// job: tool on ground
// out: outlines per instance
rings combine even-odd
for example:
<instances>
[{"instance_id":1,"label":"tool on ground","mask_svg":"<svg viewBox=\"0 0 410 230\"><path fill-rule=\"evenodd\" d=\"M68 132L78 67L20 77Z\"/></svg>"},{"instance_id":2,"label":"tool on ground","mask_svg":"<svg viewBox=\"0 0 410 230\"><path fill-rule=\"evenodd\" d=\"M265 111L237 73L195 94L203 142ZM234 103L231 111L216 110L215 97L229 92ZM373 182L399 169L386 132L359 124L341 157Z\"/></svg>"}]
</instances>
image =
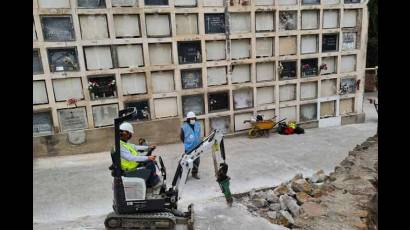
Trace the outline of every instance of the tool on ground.
<instances>
[{"instance_id":1,"label":"tool on ground","mask_svg":"<svg viewBox=\"0 0 410 230\"><path fill-rule=\"evenodd\" d=\"M104 223L106 229L112 230L139 229L174 229L177 224L182 224L187 225L188 229L193 229L194 219L194 213L193 204L189 204L187 212L183 212L177 209L177 204L181 197L182 191L187 179L188 173L193 168L193 161L211 149L214 163L217 180L228 204L231 205L233 200L229 187L230 178L227 176L228 166L225 160L225 151L223 141L223 133L219 130L213 130L199 145L189 152L182 155L180 159L170 188L166 187L166 170L161 156L158 157L159 163L155 162L156 167L160 170L162 179L159 187L155 188L147 188L145 183L149 176L149 170L144 167L139 167L135 170L131 172L122 170L121 165L119 129L120 124L136 115L136 108L128 108L123 110L119 111L119 117L114 119L115 137L115 146L111 152L112 165L109 168L113 177L113 212L107 215ZM147 155L151 154L154 149L150 149Z\"/></svg>"}]
</instances>

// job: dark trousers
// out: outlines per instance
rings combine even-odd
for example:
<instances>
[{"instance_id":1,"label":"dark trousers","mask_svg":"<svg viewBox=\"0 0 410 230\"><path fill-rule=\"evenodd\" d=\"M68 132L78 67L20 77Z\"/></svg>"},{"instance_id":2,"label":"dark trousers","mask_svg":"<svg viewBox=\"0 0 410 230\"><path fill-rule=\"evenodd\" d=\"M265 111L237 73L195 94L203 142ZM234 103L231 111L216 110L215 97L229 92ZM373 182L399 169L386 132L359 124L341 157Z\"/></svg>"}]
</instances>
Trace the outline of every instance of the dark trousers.
<instances>
[{"instance_id":1,"label":"dark trousers","mask_svg":"<svg viewBox=\"0 0 410 230\"><path fill-rule=\"evenodd\" d=\"M150 173L149 177L146 183L147 185L147 187L152 187L157 184L160 180L160 179L156 172L156 167L153 161L146 161L148 162L144 162L143 166L144 165L146 169L149 169Z\"/></svg>"},{"instance_id":2,"label":"dark trousers","mask_svg":"<svg viewBox=\"0 0 410 230\"><path fill-rule=\"evenodd\" d=\"M193 163L192 174L197 174L198 172L199 165L200 163L200 159L199 156L196 160L195 159Z\"/></svg>"},{"instance_id":3,"label":"dark trousers","mask_svg":"<svg viewBox=\"0 0 410 230\"><path fill-rule=\"evenodd\" d=\"M149 161L145 162L140 163L138 168L132 169L124 172L124 176L129 177L136 177L144 179L146 181L146 185L147 187L151 187L155 186L159 181L160 183L160 178L157 174L156 171L156 167L153 161Z\"/></svg>"}]
</instances>

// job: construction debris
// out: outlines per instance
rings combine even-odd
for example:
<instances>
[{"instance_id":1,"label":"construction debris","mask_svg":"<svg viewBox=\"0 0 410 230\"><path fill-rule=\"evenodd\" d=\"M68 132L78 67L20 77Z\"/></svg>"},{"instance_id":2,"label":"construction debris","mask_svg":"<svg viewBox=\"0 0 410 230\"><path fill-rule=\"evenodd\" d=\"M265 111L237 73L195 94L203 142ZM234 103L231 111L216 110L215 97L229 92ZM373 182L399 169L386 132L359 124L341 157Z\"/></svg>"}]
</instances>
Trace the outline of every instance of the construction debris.
<instances>
[{"instance_id":1,"label":"construction debris","mask_svg":"<svg viewBox=\"0 0 410 230\"><path fill-rule=\"evenodd\" d=\"M283 183L276 187L265 189L259 191L253 190L248 194L242 197L238 197L240 202L244 203L252 213L266 218L272 223L282 225L290 229L306 229L311 230L340 229L364 229L373 230L377 224L377 176L377 136L370 138L362 144L355 147L334 171L328 177L323 170L319 170L310 177L304 178L302 174L296 174L292 180Z\"/></svg>"}]
</instances>

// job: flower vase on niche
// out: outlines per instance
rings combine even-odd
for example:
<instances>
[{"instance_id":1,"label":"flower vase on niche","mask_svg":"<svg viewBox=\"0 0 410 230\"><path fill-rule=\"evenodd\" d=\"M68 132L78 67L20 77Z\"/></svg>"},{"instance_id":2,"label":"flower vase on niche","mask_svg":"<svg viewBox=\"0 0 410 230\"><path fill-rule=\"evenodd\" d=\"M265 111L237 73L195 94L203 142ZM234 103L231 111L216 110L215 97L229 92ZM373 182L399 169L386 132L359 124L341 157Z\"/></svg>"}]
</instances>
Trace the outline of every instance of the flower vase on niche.
<instances>
[{"instance_id":1,"label":"flower vase on niche","mask_svg":"<svg viewBox=\"0 0 410 230\"><path fill-rule=\"evenodd\" d=\"M95 100L95 96L94 92L91 92L90 95L92 100Z\"/></svg>"}]
</instances>

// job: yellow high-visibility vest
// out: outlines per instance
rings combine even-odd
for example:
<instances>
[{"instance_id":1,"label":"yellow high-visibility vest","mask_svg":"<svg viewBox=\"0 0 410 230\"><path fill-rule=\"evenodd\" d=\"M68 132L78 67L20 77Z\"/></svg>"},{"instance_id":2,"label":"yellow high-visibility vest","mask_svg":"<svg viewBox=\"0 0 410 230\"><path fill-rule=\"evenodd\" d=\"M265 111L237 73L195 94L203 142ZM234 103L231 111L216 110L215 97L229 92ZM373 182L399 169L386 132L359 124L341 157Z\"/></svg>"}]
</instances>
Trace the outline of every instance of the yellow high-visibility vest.
<instances>
[{"instance_id":1,"label":"yellow high-visibility vest","mask_svg":"<svg viewBox=\"0 0 410 230\"><path fill-rule=\"evenodd\" d=\"M121 158L121 169L127 171L127 170L131 170L137 168L139 163L134 161L131 161ZM138 156L138 151L134 149L131 145L121 140L120 142L121 146L125 148L134 156Z\"/></svg>"}]
</instances>

